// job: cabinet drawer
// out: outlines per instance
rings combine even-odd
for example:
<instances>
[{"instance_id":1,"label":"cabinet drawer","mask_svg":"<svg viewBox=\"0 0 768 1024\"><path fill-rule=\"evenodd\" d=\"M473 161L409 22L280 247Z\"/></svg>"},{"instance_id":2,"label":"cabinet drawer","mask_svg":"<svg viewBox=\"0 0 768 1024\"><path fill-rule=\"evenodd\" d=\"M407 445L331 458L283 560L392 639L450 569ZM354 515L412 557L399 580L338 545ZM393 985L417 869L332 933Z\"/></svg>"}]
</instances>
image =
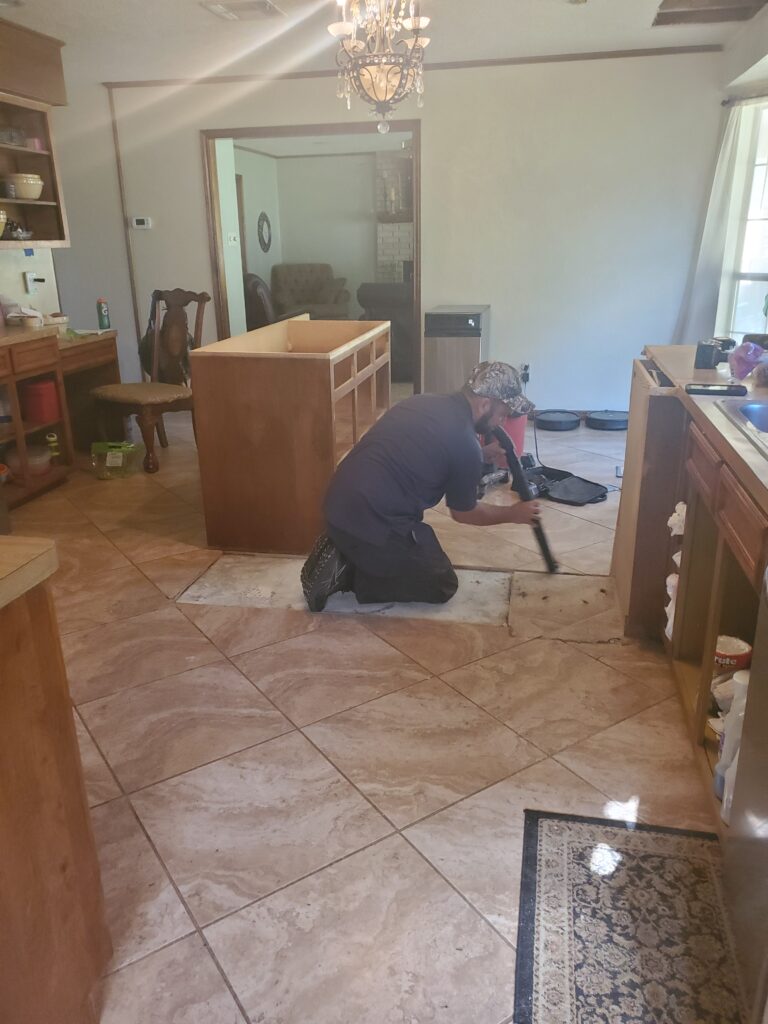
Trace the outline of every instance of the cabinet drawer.
<instances>
[{"instance_id":1,"label":"cabinet drawer","mask_svg":"<svg viewBox=\"0 0 768 1024\"><path fill-rule=\"evenodd\" d=\"M12 373L12 369L10 351L7 347L0 349L0 377L8 376Z\"/></svg>"},{"instance_id":2,"label":"cabinet drawer","mask_svg":"<svg viewBox=\"0 0 768 1024\"><path fill-rule=\"evenodd\" d=\"M18 374L53 368L58 364L58 348L57 335L28 342L21 342L11 347L11 353L14 372Z\"/></svg>"},{"instance_id":3,"label":"cabinet drawer","mask_svg":"<svg viewBox=\"0 0 768 1024\"><path fill-rule=\"evenodd\" d=\"M756 589L760 588L768 544L768 519L752 500L727 467L723 467L720 476L720 483L718 493L718 520L726 540L729 546Z\"/></svg>"},{"instance_id":4,"label":"cabinet drawer","mask_svg":"<svg viewBox=\"0 0 768 1024\"><path fill-rule=\"evenodd\" d=\"M716 452L695 425L691 423L689 427L688 442L686 465L687 474L710 508L714 510L722 461Z\"/></svg>"},{"instance_id":5,"label":"cabinet drawer","mask_svg":"<svg viewBox=\"0 0 768 1024\"><path fill-rule=\"evenodd\" d=\"M109 339L103 341L79 345L71 349L61 348L60 355L63 374L71 373L79 370L117 362L117 355L116 344L114 340Z\"/></svg>"}]
</instances>

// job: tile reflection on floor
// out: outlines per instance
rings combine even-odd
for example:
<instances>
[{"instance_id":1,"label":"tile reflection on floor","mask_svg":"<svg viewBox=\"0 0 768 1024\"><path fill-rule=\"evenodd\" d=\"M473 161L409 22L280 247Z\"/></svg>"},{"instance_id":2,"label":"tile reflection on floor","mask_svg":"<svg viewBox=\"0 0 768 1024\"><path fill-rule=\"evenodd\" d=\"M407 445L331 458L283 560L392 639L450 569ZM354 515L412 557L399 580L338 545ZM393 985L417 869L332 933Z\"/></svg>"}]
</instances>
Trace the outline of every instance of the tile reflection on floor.
<instances>
[{"instance_id":1,"label":"tile reflection on floor","mask_svg":"<svg viewBox=\"0 0 768 1024\"><path fill-rule=\"evenodd\" d=\"M102 992L102 1024L249 1024L329 1024L439 1021L443 1024L506 1024L511 1020L523 812L525 807L711 828L707 802L681 721L664 655L655 647L624 640L608 569L619 494L584 509L547 504L543 521L565 575L546 577L531 530L513 525L487 531L457 525L441 507L428 516L456 563L495 571L485 582L504 580L503 615L488 618L488 586L461 607L459 621L387 616L309 615L291 573L292 600L281 607L255 607L241 595L270 588L263 571L241 585L227 557L206 548L190 418L170 415L159 474L102 483L78 469L61 489L13 513L14 531L55 538L61 565L51 587L61 629L115 952ZM625 439L582 429L570 435L538 436L546 462L609 483ZM488 495L497 504L514 500L505 487ZM192 586L203 603L178 600Z\"/></svg>"}]
</instances>

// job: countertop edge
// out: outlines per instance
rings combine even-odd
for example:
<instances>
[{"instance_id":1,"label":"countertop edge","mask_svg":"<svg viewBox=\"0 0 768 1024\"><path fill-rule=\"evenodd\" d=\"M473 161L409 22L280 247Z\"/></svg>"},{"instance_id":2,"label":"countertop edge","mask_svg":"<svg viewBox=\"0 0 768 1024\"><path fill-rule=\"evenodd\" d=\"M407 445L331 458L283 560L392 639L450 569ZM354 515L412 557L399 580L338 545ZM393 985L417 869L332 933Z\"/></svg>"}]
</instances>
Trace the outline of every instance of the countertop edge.
<instances>
[{"instance_id":1,"label":"countertop edge","mask_svg":"<svg viewBox=\"0 0 768 1024\"><path fill-rule=\"evenodd\" d=\"M0 540L0 608L5 607L48 579L58 569L58 560L55 541L30 537L2 536Z\"/></svg>"}]
</instances>

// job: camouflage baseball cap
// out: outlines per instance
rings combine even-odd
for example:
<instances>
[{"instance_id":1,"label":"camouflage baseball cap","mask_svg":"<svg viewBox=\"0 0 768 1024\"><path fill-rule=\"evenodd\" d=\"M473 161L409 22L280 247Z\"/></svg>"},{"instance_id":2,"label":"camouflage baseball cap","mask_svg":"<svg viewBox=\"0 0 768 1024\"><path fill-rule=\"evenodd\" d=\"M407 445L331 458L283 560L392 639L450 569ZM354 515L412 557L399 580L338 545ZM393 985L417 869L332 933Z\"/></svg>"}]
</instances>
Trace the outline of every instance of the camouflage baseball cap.
<instances>
[{"instance_id":1,"label":"camouflage baseball cap","mask_svg":"<svg viewBox=\"0 0 768 1024\"><path fill-rule=\"evenodd\" d=\"M498 399L507 405L512 415L526 415L536 407L523 394L523 383L520 373L512 365L502 362L494 361L481 363L474 368L467 383L467 387L476 395Z\"/></svg>"}]
</instances>

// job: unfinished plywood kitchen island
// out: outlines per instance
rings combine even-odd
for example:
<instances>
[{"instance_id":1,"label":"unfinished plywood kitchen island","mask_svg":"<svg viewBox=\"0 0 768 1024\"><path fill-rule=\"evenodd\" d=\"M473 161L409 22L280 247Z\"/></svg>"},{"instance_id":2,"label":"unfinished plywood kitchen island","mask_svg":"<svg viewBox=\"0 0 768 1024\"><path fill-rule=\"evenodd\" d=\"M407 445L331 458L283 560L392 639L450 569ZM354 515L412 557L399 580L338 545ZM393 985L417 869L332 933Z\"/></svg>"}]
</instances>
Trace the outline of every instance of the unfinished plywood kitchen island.
<instances>
[{"instance_id":1,"label":"unfinished plywood kitchen island","mask_svg":"<svg viewBox=\"0 0 768 1024\"><path fill-rule=\"evenodd\" d=\"M390 405L390 335L388 322L314 321L298 317L216 343L191 353L191 360L197 440L208 544L226 550L296 554L307 553L323 528L322 502L336 464Z\"/></svg>"}]
</instances>

